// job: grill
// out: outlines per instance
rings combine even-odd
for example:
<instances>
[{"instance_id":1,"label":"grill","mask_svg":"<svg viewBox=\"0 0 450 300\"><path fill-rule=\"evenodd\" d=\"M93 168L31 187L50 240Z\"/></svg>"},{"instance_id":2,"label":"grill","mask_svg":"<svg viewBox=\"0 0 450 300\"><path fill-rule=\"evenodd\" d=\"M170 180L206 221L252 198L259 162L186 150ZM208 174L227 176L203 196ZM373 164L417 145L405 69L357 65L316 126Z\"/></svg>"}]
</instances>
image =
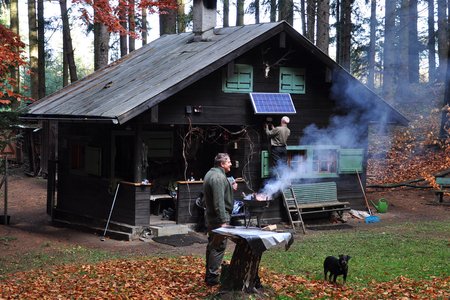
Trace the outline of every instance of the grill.
<instances>
[{"instance_id":1,"label":"grill","mask_svg":"<svg viewBox=\"0 0 450 300\"><path fill-rule=\"evenodd\" d=\"M249 226L251 221L252 217L256 217L257 221L257 226L261 228L261 218L265 210L265 209L269 207L272 200L274 200L267 195L263 194L252 193L254 194L244 195L243 201L246 217L248 218L246 226L247 227Z\"/></svg>"}]
</instances>

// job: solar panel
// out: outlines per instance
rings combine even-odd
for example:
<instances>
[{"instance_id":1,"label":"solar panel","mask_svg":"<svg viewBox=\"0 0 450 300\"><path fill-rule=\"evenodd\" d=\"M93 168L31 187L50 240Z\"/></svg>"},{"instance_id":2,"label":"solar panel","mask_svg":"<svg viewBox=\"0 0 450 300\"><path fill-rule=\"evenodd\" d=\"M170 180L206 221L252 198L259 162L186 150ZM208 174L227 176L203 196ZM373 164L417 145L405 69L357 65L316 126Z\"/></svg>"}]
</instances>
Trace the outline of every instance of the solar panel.
<instances>
[{"instance_id":1,"label":"solar panel","mask_svg":"<svg viewBox=\"0 0 450 300\"><path fill-rule=\"evenodd\" d=\"M256 114L295 114L296 112L295 108L292 101L290 93L250 93L250 96L255 113Z\"/></svg>"}]
</instances>

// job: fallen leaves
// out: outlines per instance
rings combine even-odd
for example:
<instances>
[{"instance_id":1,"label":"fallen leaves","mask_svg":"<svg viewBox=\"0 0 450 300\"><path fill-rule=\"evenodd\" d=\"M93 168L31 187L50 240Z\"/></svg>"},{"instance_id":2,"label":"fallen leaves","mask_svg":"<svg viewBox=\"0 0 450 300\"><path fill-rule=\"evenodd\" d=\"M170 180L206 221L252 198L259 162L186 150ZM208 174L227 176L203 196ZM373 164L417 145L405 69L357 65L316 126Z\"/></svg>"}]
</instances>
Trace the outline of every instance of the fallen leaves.
<instances>
[{"instance_id":1,"label":"fallen leaves","mask_svg":"<svg viewBox=\"0 0 450 300\"><path fill-rule=\"evenodd\" d=\"M203 281L204 269L204 261L201 257L185 256L173 258L155 258L143 260L112 260L92 265L71 265L59 266L51 271L45 270L35 270L12 274L0 283L0 299L204 299L218 293L218 287L211 288L206 286ZM276 294L284 299L288 297L298 299L305 295L310 299L434 299L439 298L446 299L450 298L450 277L417 281L403 277L399 277L389 282L371 282L364 288L352 283L346 286L330 284L319 280L307 280L300 276L278 274L261 267L260 274L263 285L274 290Z\"/></svg>"}]
</instances>

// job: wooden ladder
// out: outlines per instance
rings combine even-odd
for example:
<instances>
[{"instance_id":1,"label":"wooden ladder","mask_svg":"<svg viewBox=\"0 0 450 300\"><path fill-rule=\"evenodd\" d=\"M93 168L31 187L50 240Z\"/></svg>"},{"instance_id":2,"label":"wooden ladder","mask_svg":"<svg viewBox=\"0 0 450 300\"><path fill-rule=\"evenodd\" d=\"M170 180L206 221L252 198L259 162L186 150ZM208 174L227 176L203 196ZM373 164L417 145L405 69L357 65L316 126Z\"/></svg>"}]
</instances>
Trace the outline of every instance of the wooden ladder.
<instances>
[{"instance_id":1,"label":"wooden ladder","mask_svg":"<svg viewBox=\"0 0 450 300\"><path fill-rule=\"evenodd\" d=\"M284 189L283 193L283 197L284 205L287 211L289 220L294 232L296 231L296 225L301 226L304 234L306 233L305 227L299 207L297 203L296 197L294 192L291 187Z\"/></svg>"}]
</instances>

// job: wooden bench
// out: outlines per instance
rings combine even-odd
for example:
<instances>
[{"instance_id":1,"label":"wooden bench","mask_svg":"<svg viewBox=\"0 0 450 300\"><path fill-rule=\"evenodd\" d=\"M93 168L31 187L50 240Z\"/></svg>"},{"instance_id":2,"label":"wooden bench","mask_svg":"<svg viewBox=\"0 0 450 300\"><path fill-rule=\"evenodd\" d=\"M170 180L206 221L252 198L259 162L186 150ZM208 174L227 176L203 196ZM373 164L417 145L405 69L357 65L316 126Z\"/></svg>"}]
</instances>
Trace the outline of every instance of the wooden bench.
<instances>
[{"instance_id":1,"label":"wooden bench","mask_svg":"<svg viewBox=\"0 0 450 300\"><path fill-rule=\"evenodd\" d=\"M338 201L337 196L337 187L335 182L320 182L318 183L292 184L290 188L294 196L301 214L308 214L322 212L326 212L350 210L349 202Z\"/></svg>"},{"instance_id":2,"label":"wooden bench","mask_svg":"<svg viewBox=\"0 0 450 300\"><path fill-rule=\"evenodd\" d=\"M443 197L444 193L450 193L450 177L436 177L436 182L440 187L440 189L434 191L436 199L439 203L442 203L443 201Z\"/></svg>"}]
</instances>

